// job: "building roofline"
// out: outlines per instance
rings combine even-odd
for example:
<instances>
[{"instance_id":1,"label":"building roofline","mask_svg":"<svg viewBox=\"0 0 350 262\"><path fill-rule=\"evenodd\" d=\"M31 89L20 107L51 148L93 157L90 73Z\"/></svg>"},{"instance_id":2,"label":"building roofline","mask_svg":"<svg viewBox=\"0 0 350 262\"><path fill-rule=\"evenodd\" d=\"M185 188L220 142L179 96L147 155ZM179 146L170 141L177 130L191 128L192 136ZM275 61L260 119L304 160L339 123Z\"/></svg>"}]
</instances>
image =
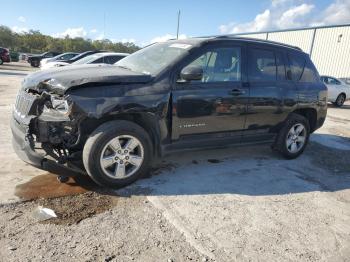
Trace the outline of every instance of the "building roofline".
<instances>
[{"instance_id":1,"label":"building roofline","mask_svg":"<svg viewBox=\"0 0 350 262\"><path fill-rule=\"evenodd\" d=\"M321 29L332 28L341 27L345 27L349 26L350 28L350 24L340 24L336 25L319 26L307 27L303 27L286 29L276 30L264 31L246 32L244 33L228 34L233 36L242 35L261 34L272 33L284 32L295 31L308 30Z\"/></svg>"}]
</instances>

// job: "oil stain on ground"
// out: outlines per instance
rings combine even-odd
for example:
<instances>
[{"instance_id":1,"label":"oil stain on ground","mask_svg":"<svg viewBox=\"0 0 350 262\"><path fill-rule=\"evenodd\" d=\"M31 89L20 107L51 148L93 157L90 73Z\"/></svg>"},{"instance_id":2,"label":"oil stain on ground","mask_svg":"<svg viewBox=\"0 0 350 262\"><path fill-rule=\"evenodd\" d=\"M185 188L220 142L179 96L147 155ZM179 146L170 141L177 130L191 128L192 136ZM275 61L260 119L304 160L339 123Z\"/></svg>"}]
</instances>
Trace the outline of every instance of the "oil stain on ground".
<instances>
[{"instance_id":1,"label":"oil stain on ground","mask_svg":"<svg viewBox=\"0 0 350 262\"><path fill-rule=\"evenodd\" d=\"M118 197L114 195L107 195L94 192L88 192L81 194L77 195L46 199L39 199L35 201L38 206L43 206L51 209L55 211L57 218L52 218L41 223L46 223L60 225L73 225L78 223L87 218L89 218L101 213L103 213L109 210L117 204Z\"/></svg>"},{"instance_id":2,"label":"oil stain on ground","mask_svg":"<svg viewBox=\"0 0 350 262\"><path fill-rule=\"evenodd\" d=\"M39 223L47 223L61 225L71 225L76 224L85 219L106 211L116 205L118 199L114 193L101 189L87 176L83 176L69 179L68 183L61 183L57 180L57 176L49 173L35 177L28 182L17 186L16 189L16 195L23 200L30 200L34 202L36 206L41 206L52 209L56 213L57 217Z\"/></svg>"},{"instance_id":3,"label":"oil stain on ground","mask_svg":"<svg viewBox=\"0 0 350 262\"><path fill-rule=\"evenodd\" d=\"M24 200L32 200L42 198L51 198L81 194L88 191L93 190L98 187L88 177L70 178L67 183L61 183L57 180L57 176L49 173L44 175L36 176L26 183L16 186L15 195Z\"/></svg>"}]
</instances>

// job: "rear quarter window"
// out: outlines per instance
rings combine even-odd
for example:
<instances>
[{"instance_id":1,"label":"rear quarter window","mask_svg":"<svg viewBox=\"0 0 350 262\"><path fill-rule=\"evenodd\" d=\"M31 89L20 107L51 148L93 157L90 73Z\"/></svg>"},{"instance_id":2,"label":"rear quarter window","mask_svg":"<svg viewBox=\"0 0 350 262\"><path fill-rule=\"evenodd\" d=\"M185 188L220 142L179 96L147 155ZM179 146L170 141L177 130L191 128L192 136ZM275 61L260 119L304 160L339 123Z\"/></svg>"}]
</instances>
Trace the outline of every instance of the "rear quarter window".
<instances>
[{"instance_id":1,"label":"rear quarter window","mask_svg":"<svg viewBox=\"0 0 350 262\"><path fill-rule=\"evenodd\" d=\"M292 53L294 54L289 53L288 55L289 59L291 72L292 80L295 81L299 81L301 78L303 71L305 63L305 58L300 55L296 54Z\"/></svg>"},{"instance_id":2,"label":"rear quarter window","mask_svg":"<svg viewBox=\"0 0 350 262\"><path fill-rule=\"evenodd\" d=\"M319 82L319 76L315 67L312 62L308 59L307 59L304 67L302 75L300 79L300 82L307 82L311 83L315 82Z\"/></svg>"}]
</instances>

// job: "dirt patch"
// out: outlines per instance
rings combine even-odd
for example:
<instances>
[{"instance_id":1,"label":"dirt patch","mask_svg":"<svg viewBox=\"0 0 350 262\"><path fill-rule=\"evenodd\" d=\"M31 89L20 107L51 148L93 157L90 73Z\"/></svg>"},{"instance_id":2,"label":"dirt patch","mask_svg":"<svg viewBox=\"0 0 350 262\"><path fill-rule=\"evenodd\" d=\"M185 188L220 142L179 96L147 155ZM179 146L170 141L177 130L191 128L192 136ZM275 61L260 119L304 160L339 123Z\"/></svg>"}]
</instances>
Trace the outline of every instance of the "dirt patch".
<instances>
[{"instance_id":1,"label":"dirt patch","mask_svg":"<svg viewBox=\"0 0 350 262\"><path fill-rule=\"evenodd\" d=\"M76 224L80 222L85 219L107 211L117 204L118 199L116 196L99 194L94 192L87 192L82 194L73 196L68 196L56 198L44 199L38 199L35 203L39 206L43 206L51 209L55 211L57 218L53 218L42 222L40 222L46 224L67 225L71 225Z\"/></svg>"},{"instance_id":2,"label":"dirt patch","mask_svg":"<svg viewBox=\"0 0 350 262\"><path fill-rule=\"evenodd\" d=\"M67 183L61 183L57 180L57 176L49 173L48 174L42 175L35 177L26 183L16 186L15 195L24 200L32 200L42 198L51 198L81 194L86 192L97 188L97 186L88 176L84 177L70 178Z\"/></svg>"}]
</instances>

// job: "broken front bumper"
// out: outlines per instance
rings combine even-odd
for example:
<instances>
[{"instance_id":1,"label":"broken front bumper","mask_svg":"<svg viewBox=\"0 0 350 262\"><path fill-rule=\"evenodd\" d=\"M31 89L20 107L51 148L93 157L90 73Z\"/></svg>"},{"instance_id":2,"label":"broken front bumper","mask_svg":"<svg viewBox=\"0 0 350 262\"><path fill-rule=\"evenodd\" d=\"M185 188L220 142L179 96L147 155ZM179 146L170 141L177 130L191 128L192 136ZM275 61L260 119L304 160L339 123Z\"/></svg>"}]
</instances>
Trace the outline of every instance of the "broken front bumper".
<instances>
[{"instance_id":1,"label":"broken front bumper","mask_svg":"<svg viewBox=\"0 0 350 262\"><path fill-rule=\"evenodd\" d=\"M56 161L46 157L46 156L36 151L33 143L30 139L28 131L29 131L29 126L22 124L18 123L13 117L11 121L12 138L12 142L13 148L15 152L19 157L23 161L43 170L45 170L58 175L70 176L74 176L78 175L77 171L67 167L67 166L61 164Z\"/></svg>"}]
</instances>

